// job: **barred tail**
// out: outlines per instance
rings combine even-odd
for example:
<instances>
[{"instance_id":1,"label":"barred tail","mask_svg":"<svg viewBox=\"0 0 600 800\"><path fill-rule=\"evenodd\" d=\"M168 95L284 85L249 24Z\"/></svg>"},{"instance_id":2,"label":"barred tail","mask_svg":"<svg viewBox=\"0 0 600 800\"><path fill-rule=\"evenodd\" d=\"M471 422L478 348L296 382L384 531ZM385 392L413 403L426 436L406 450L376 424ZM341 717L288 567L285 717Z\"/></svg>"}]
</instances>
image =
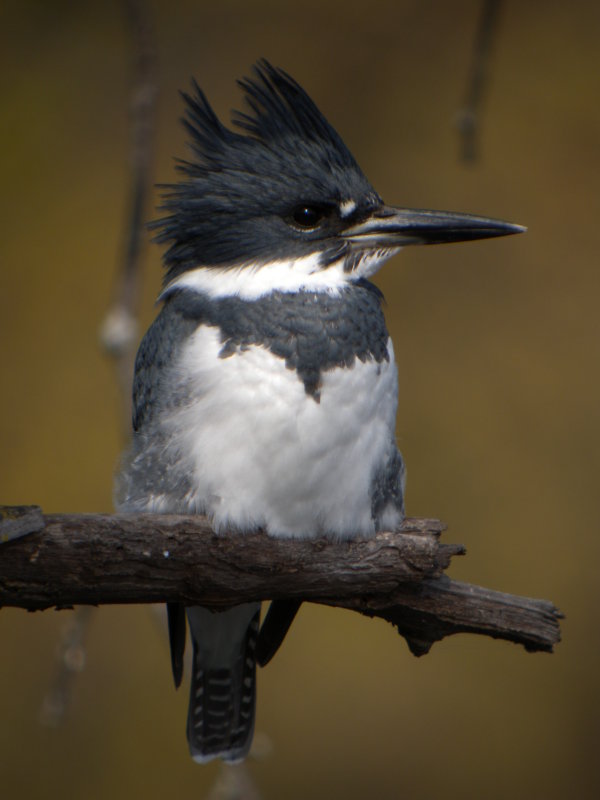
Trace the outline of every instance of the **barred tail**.
<instances>
[{"instance_id":1,"label":"barred tail","mask_svg":"<svg viewBox=\"0 0 600 800\"><path fill-rule=\"evenodd\" d=\"M255 708L256 648L261 604L252 603L239 606L223 612L212 612L199 606L187 609L193 644L192 674L187 727L187 734L190 752L196 762L205 763L217 757L230 762L241 761L247 754L251 745L254 727Z\"/></svg>"}]
</instances>

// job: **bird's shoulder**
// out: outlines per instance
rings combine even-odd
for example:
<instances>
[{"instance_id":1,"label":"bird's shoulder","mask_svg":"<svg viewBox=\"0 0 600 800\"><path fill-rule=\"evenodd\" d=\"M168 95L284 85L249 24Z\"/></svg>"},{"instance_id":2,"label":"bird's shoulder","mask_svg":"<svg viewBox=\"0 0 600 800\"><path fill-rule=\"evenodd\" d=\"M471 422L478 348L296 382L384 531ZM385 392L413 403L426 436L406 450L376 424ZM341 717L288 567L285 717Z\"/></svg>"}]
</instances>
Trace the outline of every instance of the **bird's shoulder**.
<instances>
[{"instance_id":1,"label":"bird's shoulder","mask_svg":"<svg viewBox=\"0 0 600 800\"><path fill-rule=\"evenodd\" d=\"M257 298L249 299L233 295L213 299L201 292L181 290L167 296L161 311L144 336L136 357L133 391L133 430L138 431L152 419L157 409L176 400L176 381L168 379L170 368L174 365L186 342L200 326L205 325L218 330L220 342L219 358L228 358L253 346L265 348L298 374L308 394L317 398L322 372L338 367L350 367L357 360L388 361L388 334L382 309L383 296L377 287L364 279L351 283L339 293L305 291L293 292L274 291Z\"/></svg>"},{"instance_id":2,"label":"bird's shoulder","mask_svg":"<svg viewBox=\"0 0 600 800\"><path fill-rule=\"evenodd\" d=\"M204 317L203 304L200 297L185 297L183 292L166 299L161 310L146 332L139 347L135 361L133 385L133 429L137 432L151 419L157 406L162 402L166 376L177 358L183 344L202 322Z\"/></svg>"}]
</instances>

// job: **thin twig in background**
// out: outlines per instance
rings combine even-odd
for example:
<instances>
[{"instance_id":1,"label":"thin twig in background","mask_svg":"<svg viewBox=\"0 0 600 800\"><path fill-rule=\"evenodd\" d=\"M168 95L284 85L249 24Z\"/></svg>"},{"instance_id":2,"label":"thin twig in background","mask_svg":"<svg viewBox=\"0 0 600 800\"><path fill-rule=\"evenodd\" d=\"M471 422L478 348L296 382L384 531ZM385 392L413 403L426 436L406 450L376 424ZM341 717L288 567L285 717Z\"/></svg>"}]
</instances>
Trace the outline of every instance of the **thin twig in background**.
<instances>
[{"instance_id":1,"label":"thin twig in background","mask_svg":"<svg viewBox=\"0 0 600 800\"><path fill-rule=\"evenodd\" d=\"M479 138L482 103L489 83L489 61L493 43L498 27L499 14L502 0L483 0L481 15L474 45L464 104L458 116L457 125L460 137L460 158L463 162L472 163L477 160L479 151Z\"/></svg>"},{"instance_id":2,"label":"thin twig in background","mask_svg":"<svg viewBox=\"0 0 600 800\"><path fill-rule=\"evenodd\" d=\"M143 0L123 0L132 45L133 61L132 69L131 114L132 137L131 146L131 183L126 240L116 280L112 304L101 327L101 341L106 351L114 360L122 401L121 421L124 441L129 439L131 428L131 390L133 366L137 341L137 315L140 289L145 216L151 187L154 158L154 140L156 93L156 46L154 30L147 5Z\"/></svg>"},{"instance_id":3,"label":"thin twig in background","mask_svg":"<svg viewBox=\"0 0 600 800\"><path fill-rule=\"evenodd\" d=\"M131 44L132 63L131 68L132 77L130 118L132 131L130 157L131 179L130 197L125 227L125 242L116 279L111 306L101 326L100 337L103 348L113 359L120 392L120 424L124 443L129 438L131 426L131 386L138 327L137 323L138 301L141 279L144 222L152 181L156 94L156 43L153 23L147 3L142 0L123 0L123 10ZM57 646L57 671L43 700L40 715L41 723L55 727L61 723L70 705L75 675L83 670L86 658L85 641L93 614L90 608L81 607L77 609L69 622L64 628Z\"/></svg>"},{"instance_id":4,"label":"thin twig in background","mask_svg":"<svg viewBox=\"0 0 600 800\"><path fill-rule=\"evenodd\" d=\"M76 612L68 617L61 634L57 647L56 657L58 664L58 671L52 684L45 696L40 711L40 721L44 726L57 727L62 723L71 700L76 675L82 672L85 667L86 659L85 641L89 628L89 624L94 608L87 606L78 607Z\"/></svg>"}]
</instances>

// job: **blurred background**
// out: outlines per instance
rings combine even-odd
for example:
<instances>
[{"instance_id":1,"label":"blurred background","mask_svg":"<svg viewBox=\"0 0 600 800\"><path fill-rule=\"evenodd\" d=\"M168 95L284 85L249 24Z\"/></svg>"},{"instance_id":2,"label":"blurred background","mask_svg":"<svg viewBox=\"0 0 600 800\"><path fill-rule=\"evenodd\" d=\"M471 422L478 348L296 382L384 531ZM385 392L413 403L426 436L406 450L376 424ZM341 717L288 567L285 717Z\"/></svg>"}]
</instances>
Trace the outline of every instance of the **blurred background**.
<instances>
[{"instance_id":1,"label":"blurred background","mask_svg":"<svg viewBox=\"0 0 600 800\"><path fill-rule=\"evenodd\" d=\"M600 742L598 582L599 364L600 5L579 0L569 3L507 0L502 6L491 51L477 162L462 163L456 121L464 99L481 4L475 0L382 2L203 2L150 0L149 7L157 29L159 86L155 181L173 180L172 155L185 155L179 92L195 76L222 117L240 102L235 82L261 55L284 67L305 87L343 137L379 193L392 204L470 211L527 224L527 235L471 244L407 249L375 278L387 298L386 317L395 343L401 390L397 435L408 466L407 513L441 518L449 524L446 540L466 543L469 555L453 564L451 576L509 592L551 599L567 614L555 655L531 655L511 644L460 635L437 644L428 656L416 660L390 626L339 610L304 606L279 656L259 676L257 730L270 741L270 755L249 763L248 770L265 800L312 798L596 798L600 789L597 760ZM0 503L39 503L46 512L111 511L112 476L121 445L118 390L112 366L99 347L99 328L111 302L117 262L123 248L128 192L130 43L120 2L5 0L0 11L0 220L0 289L3 378L0 396ZM56 672L56 641L73 612L0 612L0 783L3 798L85 798L89 800L207 796L220 767L192 764L185 741L186 689L173 691L165 634L148 607L104 607L94 613L87 636L87 665L74 686L71 707L59 728L40 726L40 708ZM160 249L152 244L147 251L141 299L142 332L153 317L161 278Z\"/></svg>"}]
</instances>

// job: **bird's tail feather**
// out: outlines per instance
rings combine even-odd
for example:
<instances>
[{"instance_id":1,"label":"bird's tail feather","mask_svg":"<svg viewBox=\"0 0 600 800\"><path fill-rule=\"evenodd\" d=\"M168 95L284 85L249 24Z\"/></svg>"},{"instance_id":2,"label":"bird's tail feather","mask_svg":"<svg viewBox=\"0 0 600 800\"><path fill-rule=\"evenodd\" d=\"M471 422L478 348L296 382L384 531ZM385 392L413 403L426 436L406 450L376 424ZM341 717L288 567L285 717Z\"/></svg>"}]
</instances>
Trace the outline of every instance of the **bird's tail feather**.
<instances>
[{"instance_id":1,"label":"bird's tail feather","mask_svg":"<svg viewBox=\"0 0 600 800\"><path fill-rule=\"evenodd\" d=\"M217 757L230 762L241 761L247 754L251 745L254 727L256 686L256 647L259 625L260 605L252 603L215 613L203 608L187 608L193 644L192 674L187 727L187 734L190 751L195 761L203 764Z\"/></svg>"}]
</instances>

